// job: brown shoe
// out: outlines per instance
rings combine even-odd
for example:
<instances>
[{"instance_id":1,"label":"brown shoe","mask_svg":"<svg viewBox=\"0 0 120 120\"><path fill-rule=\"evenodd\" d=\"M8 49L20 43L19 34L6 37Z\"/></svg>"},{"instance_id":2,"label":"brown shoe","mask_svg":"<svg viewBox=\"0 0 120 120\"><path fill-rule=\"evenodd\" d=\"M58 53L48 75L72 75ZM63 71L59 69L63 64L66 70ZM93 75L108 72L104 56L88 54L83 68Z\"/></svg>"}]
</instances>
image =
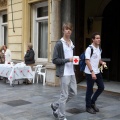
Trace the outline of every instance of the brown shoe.
<instances>
[{"instance_id":1,"label":"brown shoe","mask_svg":"<svg viewBox=\"0 0 120 120\"><path fill-rule=\"evenodd\" d=\"M28 84L32 84L32 81L29 81L27 78L24 83Z\"/></svg>"},{"instance_id":2,"label":"brown shoe","mask_svg":"<svg viewBox=\"0 0 120 120\"><path fill-rule=\"evenodd\" d=\"M97 105L93 104L91 106L94 110L95 112L99 112L99 109L95 106Z\"/></svg>"},{"instance_id":3,"label":"brown shoe","mask_svg":"<svg viewBox=\"0 0 120 120\"><path fill-rule=\"evenodd\" d=\"M32 84L32 82L28 80L28 84Z\"/></svg>"},{"instance_id":4,"label":"brown shoe","mask_svg":"<svg viewBox=\"0 0 120 120\"><path fill-rule=\"evenodd\" d=\"M86 108L86 110L87 112L92 114L96 114L96 113L93 108Z\"/></svg>"}]
</instances>

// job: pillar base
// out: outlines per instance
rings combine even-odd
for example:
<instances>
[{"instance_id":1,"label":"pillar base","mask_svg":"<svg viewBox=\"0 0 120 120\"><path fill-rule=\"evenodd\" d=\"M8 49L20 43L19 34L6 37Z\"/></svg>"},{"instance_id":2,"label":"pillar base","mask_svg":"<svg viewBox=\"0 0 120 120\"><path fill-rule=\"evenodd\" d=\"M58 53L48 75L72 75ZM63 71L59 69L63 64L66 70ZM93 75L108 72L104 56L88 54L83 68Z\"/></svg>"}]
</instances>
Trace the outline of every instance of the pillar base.
<instances>
[{"instance_id":1,"label":"pillar base","mask_svg":"<svg viewBox=\"0 0 120 120\"><path fill-rule=\"evenodd\" d=\"M59 86L60 84L60 82L59 77L56 77L56 66L54 64L50 63L49 62L46 66L46 85L53 86Z\"/></svg>"}]
</instances>

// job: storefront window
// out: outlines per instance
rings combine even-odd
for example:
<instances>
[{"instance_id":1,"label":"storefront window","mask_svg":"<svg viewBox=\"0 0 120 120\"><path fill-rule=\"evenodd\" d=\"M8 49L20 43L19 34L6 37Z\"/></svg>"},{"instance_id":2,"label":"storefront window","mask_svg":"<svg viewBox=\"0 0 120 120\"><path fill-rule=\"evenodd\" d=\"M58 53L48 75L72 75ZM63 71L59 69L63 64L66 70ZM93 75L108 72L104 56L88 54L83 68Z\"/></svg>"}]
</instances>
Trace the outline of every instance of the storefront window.
<instances>
[{"instance_id":1,"label":"storefront window","mask_svg":"<svg viewBox=\"0 0 120 120\"><path fill-rule=\"evenodd\" d=\"M4 33L3 31L4 35L4 44L7 45L8 43L7 39L8 37L7 38L8 31L7 30L7 26L4 26Z\"/></svg>"},{"instance_id":2,"label":"storefront window","mask_svg":"<svg viewBox=\"0 0 120 120\"><path fill-rule=\"evenodd\" d=\"M7 16L6 11L2 12L0 14L0 32L1 30L0 35L0 44L3 45L3 44L7 45L8 43L7 44L8 39L7 41L8 37L6 36L8 35L7 22Z\"/></svg>"},{"instance_id":3,"label":"storefront window","mask_svg":"<svg viewBox=\"0 0 120 120\"><path fill-rule=\"evenodd\" d=\"M45 61L47 60L48 54L47 55L48 51L48 6L47 2L45 2L38 4L34 5L34 20L33 24L34 28L33 32L34 48L36 54L35 56L37 61L43 61L41 60Z\"/></svg>"},{"instance_id":4,"label":"storefront window","mask_svg":"<svg viewBox=\"0 0 120 120\"><path fill-rule=\"evenodd\" d=\"M48 6L43 7L37 8L37 17L43 17L48 16Z\"/></svg>"},{"instance_id":5,"label":"storefront window","mask_svg":"<svg viewBox=\"0 0 120 120\"><path fill-rule=\"evenodd\" d=\"M48 48L47 50L48 35L48 22L46 21L42 21L44 22L39 22L38 25L38 58L47 58L47 52Z\"/></svg>"},{"instance_id":6,"label":"storefront window","mask_svg":"<svg viewBox=\"0 0 120 120\"><path fill-rule=\"evenodd\" d=\"M2 16L3 21L2 19L3 23L6 23L7 21L7 14L5 14L3 15Z\"/></svg>"}]
</instances>

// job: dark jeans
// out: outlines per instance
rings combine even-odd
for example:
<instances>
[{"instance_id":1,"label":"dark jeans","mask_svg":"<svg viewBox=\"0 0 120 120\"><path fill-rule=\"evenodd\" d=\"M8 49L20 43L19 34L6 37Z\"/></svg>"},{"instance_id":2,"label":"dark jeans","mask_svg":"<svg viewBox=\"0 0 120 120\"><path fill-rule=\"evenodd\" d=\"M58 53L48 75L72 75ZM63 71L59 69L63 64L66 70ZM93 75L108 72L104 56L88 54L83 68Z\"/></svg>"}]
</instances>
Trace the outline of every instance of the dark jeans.
<instances>
[{"instance_id":1,"label":"dark jeans","mask_svg":"<svg viewBox=\"0 0 120 120\"><path fill-rule=\"evenodd\" d=\"M86 96L86 107L91 107L91 104L95 104L95 102L99 96L103 91L104 90L104 86L103 79L101 73L97 74L96 75L97 79L95 80L93 80L91 74L85 74L86 78L87 85ZM95 81L96 83L98 87L98 88L93 95L93 88Z\"/></svg>"}]
</instances>

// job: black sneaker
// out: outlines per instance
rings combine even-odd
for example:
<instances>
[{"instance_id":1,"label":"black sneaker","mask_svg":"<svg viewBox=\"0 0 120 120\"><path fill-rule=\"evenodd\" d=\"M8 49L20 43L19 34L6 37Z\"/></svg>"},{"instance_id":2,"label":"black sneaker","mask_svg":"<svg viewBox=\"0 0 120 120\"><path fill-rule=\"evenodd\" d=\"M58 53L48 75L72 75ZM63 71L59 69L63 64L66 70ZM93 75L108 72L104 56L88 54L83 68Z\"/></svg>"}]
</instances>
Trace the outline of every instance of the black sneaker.
<instances>
[{"instance_id":1,"label":"black sneaker","mask_svg":"<svg viewBox=\"0 0 120 120\"><path fill-rule=\"evenodd\" d=\"M99 112L99 109L95 106L97 105L93 104L91 106L94 110L95 112Z\"/></svg>"},{"instance_id":2,"label":"black sneaker","mask_svg":"<svg viewBox=\"0 0 120 120\"><path fill-rule=\"evenodd\" d=\"M96 114L96 113L93 108L86 108L86 110L87 112L92 114Z\"/></svg>"},{"instance_id":3,"label":"black sneaker","mask_svg":"<svg viewBox=\"0 0 120 120\"><path fill-rule=\"evenodd\" d=\"M53 110L53 114L55 118L58 118L58 114L54 111Z\"/></svg>"},{"instance_id":4,"label":"black sneaker","mask_svg":"<svg viewBox=\"0 0 120 120\"><path fill-rule=\"evenodd\" d=\"M57 111L56 110L53 106L53 104L51 104L51 107L53 111Z\"/></svg>"}]
</instances>

